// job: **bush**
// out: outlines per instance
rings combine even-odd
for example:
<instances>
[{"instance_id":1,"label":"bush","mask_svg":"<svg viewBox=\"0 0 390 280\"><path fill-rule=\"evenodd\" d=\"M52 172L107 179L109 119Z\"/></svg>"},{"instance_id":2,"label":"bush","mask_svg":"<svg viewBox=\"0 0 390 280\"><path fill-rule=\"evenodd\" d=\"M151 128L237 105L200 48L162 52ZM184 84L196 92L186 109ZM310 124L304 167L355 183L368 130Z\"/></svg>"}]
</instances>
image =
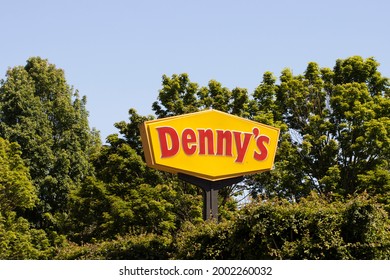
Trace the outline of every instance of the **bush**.
<instances>
[{"instance_id":1,"label":"bush","mask_svg":"<svg viewBox=\"0 0 390 280\"><path fill-rule=\"evenodd\" d=\"M387 214L380 205L364 194L344 202L330 202L313 194L297 203L291 203L284 200L275 199L253 203L241 210L237 218L231 221L219 224L206 223L202 226L188 226L180 235L177 242L177 253L175 257L181 259L386 259L390 258L389 247L390 243L389 222Z\"/></svg>"},{"instance_id":2,"label":"bush","mask_svg":"<svg viewBox=\"0 0 390 280\"><path fill-rule=\"evenodd\" d=\"M52 247L45 231L31 228L27 220L21 217L17 218L15 212L11 212L6 216L2 216L0 212L0 259L18 260L27 259L49 259L53 257L55 253L53 247Z\"/></svg>"},{"instance_id":3,"label":"bush","mask_svg":"<svg viewBox=\"0 0 390 280\"><path fill-rule=\"evenodd\" d=\"M229 259L231 255L231 240L228 239L231 237L231 221L227 221L217 224L211 221L206 221L196 226L190 223L185 224L182 229L177 238L175 259Z\"/></svg>"},{"instance_id":4,"label":"bush","mask_svg":"<svg viewBox=\"0 0 390 280\"><path fill-rule=\"evenodd\" d=\"M76 259L81 260L95 260L99 259L106 260L136 260L140 259L145 260L154 260L169 259L172 250L171 241L169 238L152 234L147 235L131 236L118 237L116 240L108 241L104 241L99 243L93 244L78 245L74 243L70 243L61 249L55 259L72 260Z\"/></svg>"}]
</instances>

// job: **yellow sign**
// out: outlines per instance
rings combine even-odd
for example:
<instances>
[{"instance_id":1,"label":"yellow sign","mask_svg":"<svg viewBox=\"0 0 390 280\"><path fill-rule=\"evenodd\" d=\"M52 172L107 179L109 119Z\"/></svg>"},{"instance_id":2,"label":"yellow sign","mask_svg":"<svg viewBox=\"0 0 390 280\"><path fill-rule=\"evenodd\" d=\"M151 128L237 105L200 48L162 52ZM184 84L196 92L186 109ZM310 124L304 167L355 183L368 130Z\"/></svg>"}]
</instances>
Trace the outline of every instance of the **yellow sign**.
<instances>
[{"instance_id":1,"label":"yellow sign","mask_svg":"<svg viewBox=\"0 0 390 280\"><path fill-rule=\"evenodd\" d=\"M266 171L272 169L277 147L279 129L253 121L235 116L215 110L205 111L160 119L145 122L140 126L142 142L146 160L148 166L173 173L182 173L213 181L236 177Z\"/></svg>"}]
</instances>

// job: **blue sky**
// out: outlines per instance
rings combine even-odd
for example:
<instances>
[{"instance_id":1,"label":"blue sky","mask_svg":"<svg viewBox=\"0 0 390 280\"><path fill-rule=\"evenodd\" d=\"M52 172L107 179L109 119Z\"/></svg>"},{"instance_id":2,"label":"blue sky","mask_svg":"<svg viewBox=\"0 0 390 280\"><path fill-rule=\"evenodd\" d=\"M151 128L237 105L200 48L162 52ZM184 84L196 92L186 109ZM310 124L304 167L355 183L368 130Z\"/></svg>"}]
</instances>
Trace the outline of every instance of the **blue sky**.
<instances>
[{"instance_id":1,"label":"blue sky","mask_svg":"<svg viewBox=\"0 0 390 280\"><path fill-rule=\"evenodd\" d=\"M112 125L117 121L128 120L128 108L135 108L141 115L152 114L151 105L156 99L161 85L161 76L187 72L191 80L202 86L214 79L231 89L244 86L251 93L260 82L265 71L271 71L277 76L286 67L292 69L295 74L303 73L308 62L315 61L322 67L333 67L336 59L357 55L364 57L374 57L381 63L380 70L384 76L390 77L390 5L388 0L355 1L331 0L326 1L286 0L263 1L247 0L204 0L190 1L180 0L154 1L150 0L126 1L115 0L105 1L70 0L66 1L23 0L0 0L0 78L4 78L7 68L24 64L30 56L39 56L65 70L67 81L83 95L87 95L90 125L101 131L102 139L118 130Z\"/></svg>"}]
</instances>

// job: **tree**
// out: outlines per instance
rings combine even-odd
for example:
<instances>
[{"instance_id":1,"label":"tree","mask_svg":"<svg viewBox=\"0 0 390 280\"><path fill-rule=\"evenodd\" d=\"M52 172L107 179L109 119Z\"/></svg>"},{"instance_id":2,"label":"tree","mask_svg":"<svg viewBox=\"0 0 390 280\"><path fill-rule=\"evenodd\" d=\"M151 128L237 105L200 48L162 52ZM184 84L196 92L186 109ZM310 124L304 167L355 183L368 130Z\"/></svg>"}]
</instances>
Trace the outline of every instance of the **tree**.
<instances>
[{"instance_id":1,"label":"tree","mask_svg":"<svg viewBox=\"0 0 390 280\"><path fill-rule=\"evenodd\" d=\"M51 244L44 231L31 228L29 222L22 216L25 210L33 208L38 201L36 190L31 180L29 171L21 157L21 153L20 146L16 143L10 143L6 140L0 138L0 259L43 259L47 258L53 254L52 248Z\"/></svg>"},{"instance_id":2,"label":"tree","mask_svg":"<svg viewBox=\"0 0 390 280\"><path fill-rule=\"evenodd\" d=\"M115 124L121 135L114 134L107 137L107 145L101 147L99 153L94 156L92 161L96 172L96 176L87 177L78 189L72 193L71 210L68 226L71 240L77 242L89 242L93 240L102 240L115 236L147 234L170 235L186 220L200 220L202 211L200 206L201 198L194 186L183 189L181 184L169 174L165 174L147 167L143 159L143 154L138 125L152 117L141 117L132 108L129 112L129 124L123 121Z\"/></svg>"},{"instance_id":3,"label":"tree","mask_svg":"<svg viewBox=\"0 0 390 280\"><path fill-rule=\"evenodd\" d=\"M90 130L88 125L85 96L81 98L66 82L64 71L45 60L38 57L31 57L25 67L15 67L8 70L5 81L2 82L0 89L0 136L17 143L21 146L22 157L29 168L33 182L37 187L40 200L40 204L34 212L32 217L38 225L42 225L45 221L50 221L55 224L59 217L67 212L70 193L72 189L77 189L79 185L93 170L89 160L91 155L96 149L96 145L100 145L97 133Z\"/></svg>"},{"instance_id":4,"label":"tree","mask_svg":"<svg viewBox=\"0 0 390 280\"><path fill-rule=\"evenodd\" d=\"M383 199L388 199L390 178L389 171L390 126L389 117L389 80L381 75L377 69L379 65L373 58L363 59L357 56L338 61L333 70L319 67L316 63L309 63L304 75L293 76L292 72L286 68L280 76L280 85L274 86L266 76L260 88L271 87L269 92L274 92L271 98L263 91L255 93L255 100L261 109L261 100L268 100L270 110L267 114L274 117L274 122L283 128L274 170L268 174L262 174L252 181L256 188L257 193L282 196L297 199L306 195L312 190L325 194L345 196L367 190L372 194L381 194Z\"/></svg>"},{"instance_id":5,"label":"tree","mask_svg":"<svg viewBox=\"0 0 390 280\"><path fill-rule=\"evenodd\" d=\"M194 112L198 111L200 105L196 97L198 89L198 85L190 81L187 74L184 73L179 75L172 75L172 79L165 75L163 75L162 80L162 88L159 92L158 101L154 102L152 106L154 111L159 118L177 115L181 114Z\"/></svg>"},{"instance_id":6,"label":"tree","mask_svg":"<svg viewBox=\"0 0 390 280\"><path fill-rule=\"evenodd\" d=\"M184 73L179 75L175 74L170 78L165 75L162 78L162 89L159 91L158 100L153 103L152 107L157 117L160 118L194 112L206 109L214 109L240 116L248 116L249 97L246 89L240 88L236 88L232 90L222 86L222 84L214 80L209 82L207 87L203 87L199 88L198 84L190 81L188 74Z\"/></svg>"},{"instance_id":7,"label":"tree","mask_svg":"<svg viewBox=\"0 0 390 280\"><path fill-rule=\"evenodd\" d=\"M50 168L54 163L54 156L51 147L53 143L49 121L45 113L43 105L35 94L35 86L34 82L26 70L22 67L15 67L7 71L7 79L2 84L0 88L0 120L0 135L8 140L19 143L22 150L22 156L29 168L33 180L39 184L43 184L44 179L50 173Z\"/></svg>"}]
</instances>

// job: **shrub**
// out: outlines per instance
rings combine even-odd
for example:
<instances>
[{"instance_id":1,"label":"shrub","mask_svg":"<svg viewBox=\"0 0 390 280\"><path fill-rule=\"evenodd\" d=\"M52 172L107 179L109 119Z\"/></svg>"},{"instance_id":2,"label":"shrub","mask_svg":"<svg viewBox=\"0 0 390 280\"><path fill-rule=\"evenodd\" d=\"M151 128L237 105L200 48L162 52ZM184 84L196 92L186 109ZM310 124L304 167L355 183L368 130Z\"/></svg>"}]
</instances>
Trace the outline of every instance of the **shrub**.
<instances>
[{"instance_id":1,"label":"shrub","mask_svg":"<svg viewBox=\"0 0 390 280\"><path fill-rule=\"evenodd\" d=\"M284 200L274 199L250 204L239 212L238 216L232 221L216 224L206 222L203 226L189 226L178 236L176 258L183 259L386 259L390 258L389 247L390 243L389 222L387 214L379 204L365 194L360 195L345 202L330 202L314 194L296 204Z\"/></svg>"},{"instance_id":2,"label":"shrub","mask_svg":"<svg viewBox=\"0 0 390 280\"><path fill-rule=\"evenodd\" d=\"M152 260L169 259L171 252L171 241L169 238L152 234L147 235L129 236L119 237L115 240L102 242L94 244L90 243L83 245L77 245L74 243L70 243L61 249L55 259L63 259L72 260L76 259L83 260L95 260L99 259L110 260L135 260L139 259L146 260Z\"/></svg>"}]
</instances>

